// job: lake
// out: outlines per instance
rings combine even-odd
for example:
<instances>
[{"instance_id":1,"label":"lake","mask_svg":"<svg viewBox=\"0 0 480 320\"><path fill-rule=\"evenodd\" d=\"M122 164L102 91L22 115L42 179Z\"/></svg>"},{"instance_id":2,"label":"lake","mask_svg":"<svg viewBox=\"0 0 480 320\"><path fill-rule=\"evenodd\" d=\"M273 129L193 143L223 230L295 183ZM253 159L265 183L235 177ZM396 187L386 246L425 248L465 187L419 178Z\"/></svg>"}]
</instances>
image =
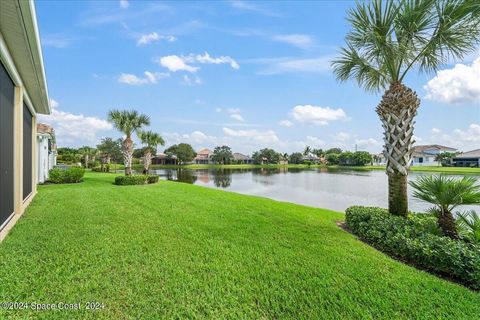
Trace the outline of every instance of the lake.
<instances>
[{"instance_id":1,"label":"lake","mask_svg":"<svg viewBox=\"0 0 480 320\"><path fill-rule=\"evenodd\" d=\"M380 170L349 170L324 168L306 169L278 168L258 168L254 169L166 169L152 170L163 179L176 181L241 193L243 194L260 196L282 201L339 211L343 211L350 206L357 205L387 207L387 177L385 172ZM409 210L419 212L429 209L430 205L419 201L411 197L412 188L409 188L410 195ZM411 172L408 180L414 179L423 174L437 174L435 173ZM469 209L480 210L480 206L468 206Z\"/></svg>"}]
</instances>

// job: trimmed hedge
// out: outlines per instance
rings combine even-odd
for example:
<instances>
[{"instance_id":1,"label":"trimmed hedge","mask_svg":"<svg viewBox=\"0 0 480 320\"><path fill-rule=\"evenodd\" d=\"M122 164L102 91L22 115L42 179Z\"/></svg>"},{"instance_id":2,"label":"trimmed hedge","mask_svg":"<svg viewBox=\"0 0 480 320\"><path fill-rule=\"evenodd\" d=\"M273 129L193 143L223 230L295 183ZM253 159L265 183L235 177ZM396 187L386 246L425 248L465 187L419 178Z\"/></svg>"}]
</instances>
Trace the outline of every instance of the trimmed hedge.
<instances>
[{"instance_id":1,"label":"trimmed hedge","mask_svg":"<svg viewBox=\"0 0 480 320\"><path fill-rule=\"evenodd\" d=\"M442 236L436 224L436 220L433 216L416 214L407 219L389 214L387 209L355 206L346 209L346 225L352 232L381 250L426 269L455 279L476 290L480 290L480 246Z\"/></svg>"},{"instance_id":2,"label":"trimmed hedge","mask_svg":"<svg viewBox=\"0 0 480 320\"><path fill-rule=\"evenodd\" d=\"M49 175L48 182L57 184L66 183L78 183L82 181L85 172L84 168L76 166L72 166L65 169L63 168L54 168L49 171Z\"/></svg>"},{"instance_id":3,"label":"trimmed hedge","mask_svg":"<svg viewBox=\"0 0 480 320\"><path fill-rule=\"evenodd\" d=\"M131 175L129 176L117 176L115 179L115 184L118 185L136 185L151 184L155 183L159 181L159 176L157 175Z\"/></svg>"}]
</instances>

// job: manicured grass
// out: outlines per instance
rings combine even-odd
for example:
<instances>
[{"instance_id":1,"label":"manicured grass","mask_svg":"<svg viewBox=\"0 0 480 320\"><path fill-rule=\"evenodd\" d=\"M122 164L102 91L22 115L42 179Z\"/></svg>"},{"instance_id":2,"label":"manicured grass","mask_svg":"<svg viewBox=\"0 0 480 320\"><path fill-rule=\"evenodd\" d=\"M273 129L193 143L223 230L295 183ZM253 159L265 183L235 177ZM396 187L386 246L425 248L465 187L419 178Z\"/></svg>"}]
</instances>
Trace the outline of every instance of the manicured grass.
<instances>
[{"instance_id":1,"label":"manicured grass","mask_svg":"<svg viewBox=\"0 0 480 320\"><path fill-rule=\"evenodd\" d=\"M39 186L39 193L25 214L0 246L0 301L24 301L41 303L98 301L105 303L105 309L98 311L35 311L27 310L7 311L0 309L0 318L71 319L156 319L170 318L255 319L399 319L477 319L480 312L480 294L400 263L371 248L336 226L336 221L345 217L340 213L178 183L162 181L156 185L134 186L116 186L112 184L114 175L88 172L82 184Z\"/></svg>"}]
</instances>

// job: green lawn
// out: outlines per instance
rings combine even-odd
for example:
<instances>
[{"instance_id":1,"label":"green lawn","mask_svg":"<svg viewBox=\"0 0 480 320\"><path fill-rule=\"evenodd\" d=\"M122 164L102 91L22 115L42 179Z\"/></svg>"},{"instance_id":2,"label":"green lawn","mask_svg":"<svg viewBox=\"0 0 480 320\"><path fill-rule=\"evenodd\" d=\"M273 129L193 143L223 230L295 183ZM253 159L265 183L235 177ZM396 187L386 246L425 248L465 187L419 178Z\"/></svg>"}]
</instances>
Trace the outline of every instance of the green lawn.
<instances>
[{"instance_id":1,"label":"green lawn","mask_svg":"<svg viewBox=\"0 0 480 320\"><path fill-rule=\"evenodd\" d=\"M400 263L371 248L336 226L335 222L344 218L341 213L301 206L179 183L162 181L156 185L123 187L112 185L114 174L87 173L84 183L76 185L47 185L39 187L39 193L25 214L0 246L0 301L24 301L42 303L99 301L106 305L102 311L7 311L0 309L0 319L86 319L162 319L166 318L259 319L396 319L477 319L480 312L480 294Z\"/></svg>"}]
</instances>

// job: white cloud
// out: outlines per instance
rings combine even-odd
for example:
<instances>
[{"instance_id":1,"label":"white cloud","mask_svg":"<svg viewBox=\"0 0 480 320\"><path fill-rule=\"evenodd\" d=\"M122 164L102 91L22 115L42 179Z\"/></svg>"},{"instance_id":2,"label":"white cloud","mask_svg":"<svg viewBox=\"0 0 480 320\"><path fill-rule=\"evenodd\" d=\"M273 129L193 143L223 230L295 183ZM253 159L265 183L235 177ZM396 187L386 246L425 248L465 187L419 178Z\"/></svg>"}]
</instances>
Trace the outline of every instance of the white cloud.
<instances>
[{"instance_id":1,"label":"white cloud","mask_svg":"<svg viewBox=\"0 0 480 320\"><path fill-rule=\"evenodd\" d=\"M126 73L122 73L117 79L119 83L122 83L135 86L140 86L146 84L155 84L159 81L158 80L169 76L169 74L167 73L153 72L145 71L144 73L145 77L139 77L133 74Z\"/></svg>"},{"instance_id":2,"label":"white cloud","mask_svg":"<svg viewBox=\"0 0 480 320\"><path fill-rule=\"evenodd\" d=\"M188 143L194 145L194 147L205 146L205 144L211 145L215 145L218 143L218 139L216 137L212 136L206 134L201 131L196 130L190 133L185 134L181 134L173 132L165 132L161 134L166 139L166 146L181 143Z\"/></svg>"},{"instance_id":3,"label":"white cloud","mask_svg":"<svg viewBox=\"0 0 480 320\"><path fill-rule=\"evenodd\" d=\"M321 56L323 57L301 59L295 58L290 58L256 59L251 62L256 63L266 66L258 71L258 74L267 75L273 75L285 73L325 73L331 71L331 64L332 56Z\"/></svg>"},{"instance_id":4,"label":"white cloud","mask_svg":"<svg viewBox=\"0 0 480 320\"><path fill-rule=\"evenodd\" d=\"M205 51L203 55L189 56L184 59L189 62L195 62L195 61L202 64L228 64L234 69L239 69L240 67L238 63L232 58L229 56L221 56L216 58L212 57L206 52Z\"/></svg>"},{"instance_id":5,"label":"white cloud","mask_svg":"<svg viewBox=\"0 0 480 320\"><path fill-rule=\"evenodd\" d=\"M55 100L52 98L50 98L50 105L52 109L58 107L59 103Z\"/></svg>"},{"instance_id":6,"label":"white cloud","mask_svg":"<svg viewBox=\"0 0 480 320\"><path fill-rule=\"evenodd\" d=\"M250 143L253 142L263 143L264 144L275 143L279 142L279 138L273 130L261 131L253 129L254 130L235 130L225 127L224 126L223 132L226 136L230 137L246 139L245 140Z\"/></svg>"},{"instance_id":7,"label":"white cloud","mask_svg":"<svg viewBox=\"0 0 480 320\"><path fill-rule=\"evenodd\" d=\"M165 67L171 71L173 72L180 71L186 71L194 73L194 72L198 71L199 67L194 67L187 64L185 62L182 58L176 55L169 55L171 56L166 56L162 57L157 61L161 66Z\"/></svg>"},{"instance_id":8,"label":"white cloud","mask_svg":"<svg viewBox=\"0 0 480 320\"><path fill-rule=\"evenodd\" d=\"M442 131L440 129L436 128L432 128L431 130L432 134L440 134Z\"/></svg>"},{"instance_id":9,"label":"white cloud","mask_svg":"<svg viewBox=\"0 0 480 320\"><path fill-rule=\"evenodd\" d=\"M244 121L244 119L240 114L231 114L230 117L231 118L238 121L242 121L240 122Z\"/></svg>"},{"instance_id":10,"label":"white cloud","mask_svg":"<svg viewBox=\"0 0 480 320\"><path fill-rule=\"evenodd\" d=\"M278 121L278 125L285 127L291 127L293 126L293 122L292 122L289 120L283 120L279 122Z\"/></svg>"},{"instance_id":11,"label":"white cloud","mask_svg":"<svg viewBox=\"0 0 480 320\"><path fill-rule=\"evenodd\" d=\"M201 78L197 76L193 77L189 77L188 75L184 75L182 79L183 79L183 84L187 85L188 86L197 85L201 85L203 82Z\"/></svg>"},{"instance_id":12,"label":"white cloud","mask_svg":"<svg viewBox=\"0 0 480 320\"><path fill-rule=\"evenodd\" d=\"M97 133L104 131L112 130L112 126L108 121L94 117L88 116L81 114L74 114L56 109L60 105L55 100L51 99L52 113L49 115L38 115L39 119L39 122L48 123L54 128L56 133L57 143L60 146L80 146L86 144L94 144L98 142Z\"/></svg>"},{"instance_id":13,"label":"white cloud","mask_svg":"<svg viewBox=\"0 0 480 320\"><path fill-rule=\"evenodd\" d=\"M233 8L245 11L249 11L258 13L266 16L275 17L279 17L281 16L277 13L273 11L259 6L253 3L253 1L229 0L228 2Z\"/></svg>"},{"instance_id":14,"label":"white cloud","mask_svg":"<svg viewBox=\"0 0 480 320\"><path fill-rule=\"evenodd\" d=\"M466 103L471 102L476 103L480 103L480 58L478 58L470 65L456 64L453 68L439 71L436 76L425 85L424 88L427 92L426 98L446 103Z\"/></svg>"},{"instance_id":15,"label":"white cloud","mask_svg":"<svg viewBox=\"0 0 480 320\"><path fill-rule=\"evenodd\" d=\"M127 9L129 7L129 3L128 0L120 0L119 3L120 7L123 9Z\"/></svg>"},{"instance_id":16,"label":"white cloud","mask_svg":"<svg viewBox=\"0 0 480 320\"><path fill-rule=\"evenodd\" d=\"M165 40L169 42L173 42L176 41L176 37L170 35L164 36L165 35L160 35L156 32L152 32L152 33L140 35L137 41L137 45L145 45L156 41Z\"/></svg>"},{"instance_id":17,"label":"white cloud","mask_svg":"<svg viewBox=\"0 0 480 320\"><path fill-rule=\"evenodd\" d=\"M361 149L369 149L376 148L380 146L381 146L381 142L373 138L368 138L366 139L356 139L355 142L358 148Z\"/></svg>"},{"instance_id":18,"label":"white cloud","mask_svg":"<svg viewBox=\"0 0 480 320\"><path fill-rule=\"evenodd\" d=\"M480 124L470 124L468 128L465 130L459 129L455 129L454 132L457 136L460 141L465 142L480 142Z\"/></svg>"},{"instance_id":19,"label":"white cloud","mask_svg":"<svg viewBox=\"0 0 480 320\"><path fill-rule=\"evenodd\" d=\"M282 42L299 48L306 49L310 47L314 44L314 41L312 37L308 35L302 34L286 34L284 35L278 35L271 37L275 41Z\"/></svg>"},{"instance_id":20,"label":"white cloud","mask_svg":"<svg viewBox=\"0 0 480 320\"><path fill-rule=\"evenodd\" d=\"M346 113L341 109L332 109L329 107L323 107L308 105L299 105L294 107L292 111L292 115L294 119L302 123L308 124L319 125L327 125L331 121L346 119Z\"/></svg>"},{"instance_id":21,"label":"white cloud","mask_svg":"<svg viewBox=\"0 0 480 320\"><path fill-rule=\"evenodd\" d=\"M327 144L323 140L317 137L313 136L307 136L306 139L306 145L309 145L313 147L323 147Z\"/></svg>"},{"instance_id":22,"label":"white cloud","mask_svg":"<svg viewBox=\"0 0 480 320\"><path fill-rule=\"evenodd\" d=\"M345 142L346 141L350 139L350 134L344 132L340 132L334 135L333 134L333 138L337 141Z\"/></svg>"},{"instance_id":23,"label":"white cloud","mask_svg":"<svg viewBox=\"0 0 480 320\"><path fill-rule=\"evenodd\" d=\"M50 34L50 35L43 36L41 40L41 44L46 47L51 47L60 49L69 47L72 41L72 39L67 37L60 34Z\"/></svg>"}]
</instances>

